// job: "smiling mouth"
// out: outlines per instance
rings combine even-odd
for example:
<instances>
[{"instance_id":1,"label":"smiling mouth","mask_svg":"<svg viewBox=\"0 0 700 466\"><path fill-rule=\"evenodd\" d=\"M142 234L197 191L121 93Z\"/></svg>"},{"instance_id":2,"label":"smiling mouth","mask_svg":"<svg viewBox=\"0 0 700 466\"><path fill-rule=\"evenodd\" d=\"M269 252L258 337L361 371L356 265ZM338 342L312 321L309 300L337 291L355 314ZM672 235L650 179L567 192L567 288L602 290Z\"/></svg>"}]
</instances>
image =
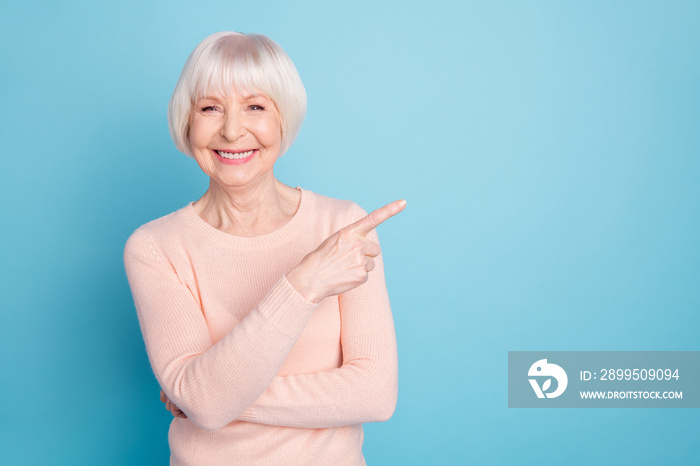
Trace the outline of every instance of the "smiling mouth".
<instances>
[{"instance_id":1,"label":"smiling mouth","mask_svg":"<svg viewBox=\"0 0 700 466\"><path fill-rule=\"evenodd\" d=\"M253 150L244 151L240 152L230 152L218 150L214 151L221 157L229 160L237 160L244 159L252 155L257 150L253 149Z\"/></svg>"}]
</instances>

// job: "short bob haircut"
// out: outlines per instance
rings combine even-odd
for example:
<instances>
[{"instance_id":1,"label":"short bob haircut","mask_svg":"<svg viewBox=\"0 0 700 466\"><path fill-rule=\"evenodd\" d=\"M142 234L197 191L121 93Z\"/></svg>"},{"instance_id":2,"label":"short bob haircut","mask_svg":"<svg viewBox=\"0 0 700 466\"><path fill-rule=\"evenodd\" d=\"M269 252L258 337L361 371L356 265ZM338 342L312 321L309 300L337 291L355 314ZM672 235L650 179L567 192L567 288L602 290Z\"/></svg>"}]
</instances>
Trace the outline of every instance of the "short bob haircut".
<instances>
[{"instance_id":1,"label":"short bob haircut","mask_svg":"<svg viewBox=\"0 0 700 466\"><path fill-rule=\"evenodd\" d=\"M295 139L301 127L306 111L306 94L304 86L292 61L280 46L264 35L252 34L248 35L236 32L218 32L204 39L193 51L187 60L169 103L168 118L170 133L177 149L191 157L193 156L189 138L189 120L192 108L197 101L211 93L226 96L232 91L249 94L263 94L274 102L280 115L282 129L280 155L287 151Z\"/></svg>"}]
</instances>

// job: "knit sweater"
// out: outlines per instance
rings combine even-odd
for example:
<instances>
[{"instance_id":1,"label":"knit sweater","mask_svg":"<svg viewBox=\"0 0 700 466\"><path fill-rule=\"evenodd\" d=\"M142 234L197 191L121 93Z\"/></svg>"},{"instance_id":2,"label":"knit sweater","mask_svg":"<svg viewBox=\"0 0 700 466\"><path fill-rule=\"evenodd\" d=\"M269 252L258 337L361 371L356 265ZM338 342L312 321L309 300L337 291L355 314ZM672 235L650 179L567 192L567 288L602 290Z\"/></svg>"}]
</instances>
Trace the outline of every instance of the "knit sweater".
<instances>
[{"instance_id":1,"label":"knit sweater","mask_svg":"<svg viewBox=\"0 0 700 466\"><path fill-rule=\"evenodd\" d=\"M364 465L362 423L387 420L392 414L397 400L397 357L395 335L385 282L381 255L375 259L376 267L365 284L338 296L329 297L317 304L308 301L291 286L284 275L335 231L367 215L355 203L333 199L301 189L301 204L292 219L280 229L257 237L240 237L224 233L205 222L190 204L171 214L143 225L130 236L125 247L125 265L148 355L157 380L169 398L189 417L172 419L169 434L172 465L284 464ZM367 237L378 243L374 230Z\"/></svg>"}]
</instances>

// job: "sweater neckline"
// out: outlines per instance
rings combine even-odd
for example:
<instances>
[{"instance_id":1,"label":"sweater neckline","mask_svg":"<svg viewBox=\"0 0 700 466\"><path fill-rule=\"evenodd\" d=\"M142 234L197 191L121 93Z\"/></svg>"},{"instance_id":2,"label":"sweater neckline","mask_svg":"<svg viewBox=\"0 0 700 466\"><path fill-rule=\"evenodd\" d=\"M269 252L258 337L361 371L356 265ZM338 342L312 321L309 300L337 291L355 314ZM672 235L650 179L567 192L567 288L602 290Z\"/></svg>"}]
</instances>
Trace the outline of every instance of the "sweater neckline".
<instances>
[{"instance_id":1,"label":"sweater neckline","mask_svg":"<svg viewBox=\"0 0 700 466\"><path fill-rule=\"evenodd\" d=\"M252 237L236 236L217 229L200 217L194 208L192 202L179 211L187 225L211 241L223 247L242 250L256 250L272 248L286 243L297 236L308 222L311 214L314 202L313 193L296 186L301 194L300 204L292 219L280 228L269 233Z\"/></svg>"}]
</instances>

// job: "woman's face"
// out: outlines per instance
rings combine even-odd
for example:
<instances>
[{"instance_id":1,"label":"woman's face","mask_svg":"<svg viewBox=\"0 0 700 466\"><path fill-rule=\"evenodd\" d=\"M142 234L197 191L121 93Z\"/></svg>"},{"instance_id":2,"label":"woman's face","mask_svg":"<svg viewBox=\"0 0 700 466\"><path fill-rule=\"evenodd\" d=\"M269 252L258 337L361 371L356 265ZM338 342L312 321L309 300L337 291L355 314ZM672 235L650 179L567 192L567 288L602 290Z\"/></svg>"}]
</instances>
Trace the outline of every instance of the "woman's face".
<instances>
[{"instance_id":1,"label":"woman's face","mask_svg":"<svg viewBox=\"0 0 700 466\"><path fill-rule=\"evenodd\" d=\"M281 126L279 114L273 101L263 95L243 95L236 93L228 96L210 95L196 102L190 115L190 126L189 137L194 157L203 171L223 187L241 187L274 175L272 168L279 155L281 143Z\"/></svg>"}]
</instances>

